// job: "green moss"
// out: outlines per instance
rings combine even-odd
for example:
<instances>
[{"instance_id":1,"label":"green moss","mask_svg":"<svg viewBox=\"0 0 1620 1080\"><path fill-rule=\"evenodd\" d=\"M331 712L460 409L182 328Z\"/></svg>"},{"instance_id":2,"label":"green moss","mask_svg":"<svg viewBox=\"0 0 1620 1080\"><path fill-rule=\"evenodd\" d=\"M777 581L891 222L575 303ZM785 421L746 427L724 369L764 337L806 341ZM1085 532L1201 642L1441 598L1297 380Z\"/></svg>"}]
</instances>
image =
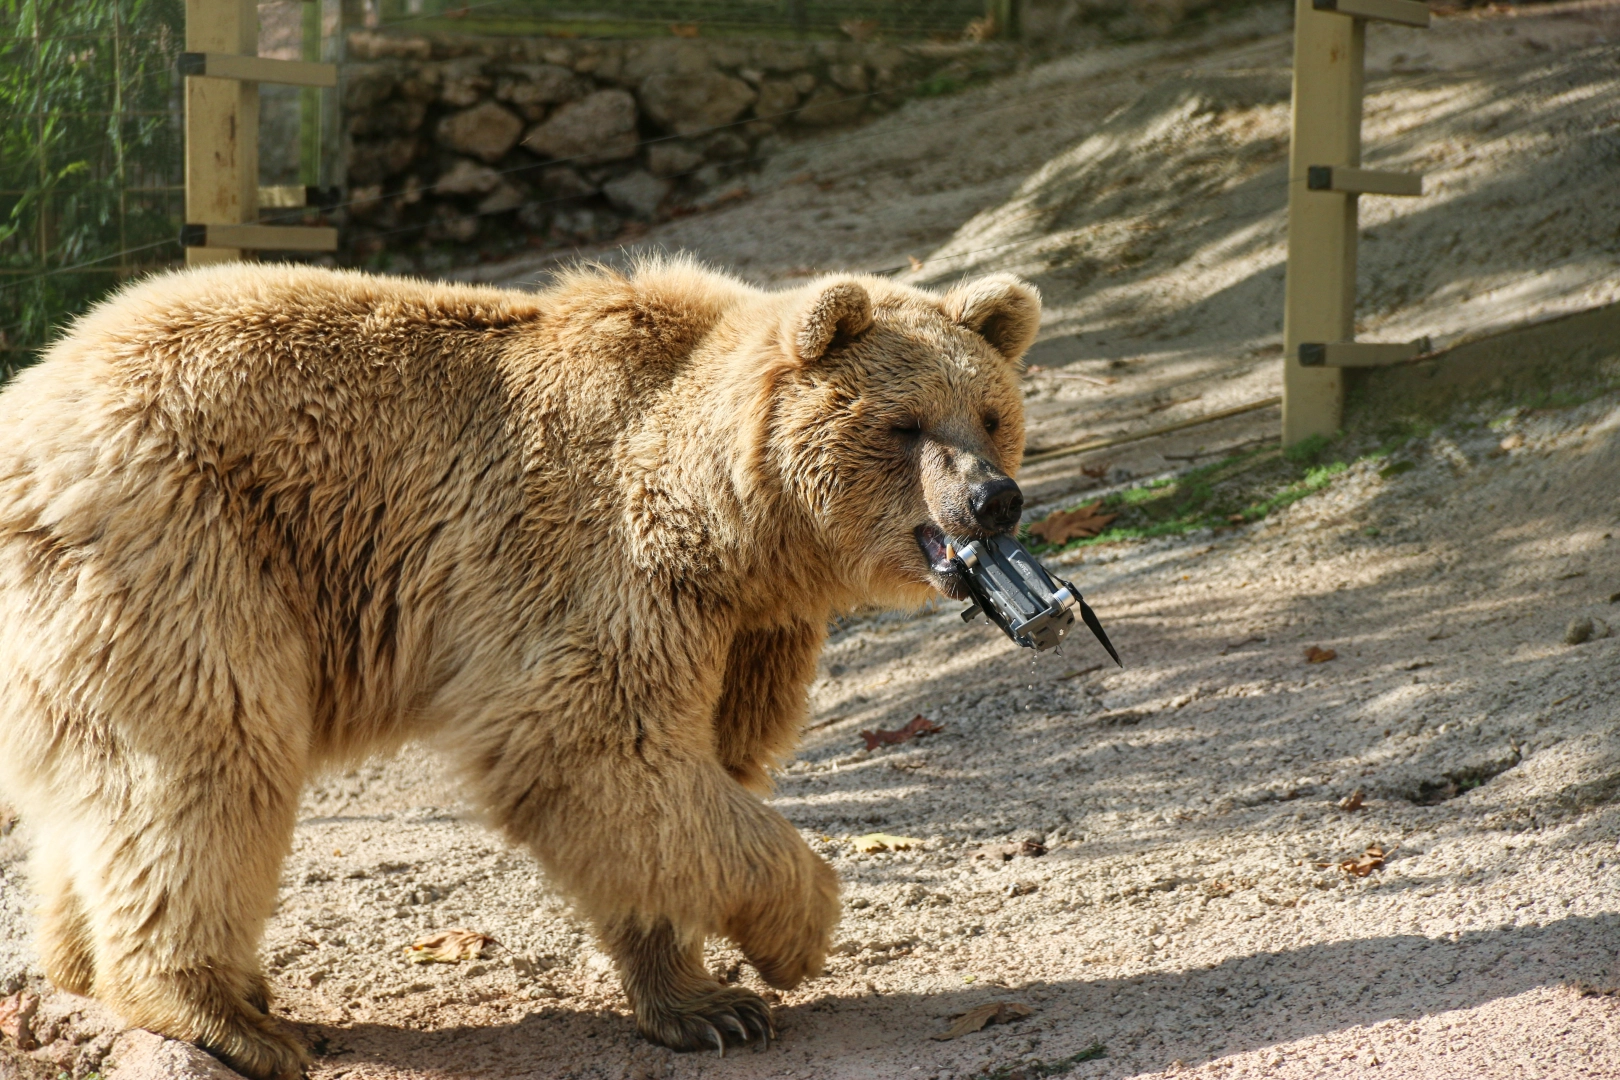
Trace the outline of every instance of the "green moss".
<instances>
[{"instance_id":1,"label":"green moss","mask_svg":"<svg viewBox=\"0 0 1620 1080\"><path fill-rule=\"evenodd\" d=\"M1218 528L1258 521L1329 486L1349 465L1345 440L1317 438L1284 451L1275 446L1259 448L1234 455L1171 478L1159 479L1104 497L1102 509L1119 515L1111 526L1099 536L1062 545L1044 545L1024 534L1033 551L1050 552L1065 548L1176 535L1203 528Z\"/></svg>"}]
</instances>

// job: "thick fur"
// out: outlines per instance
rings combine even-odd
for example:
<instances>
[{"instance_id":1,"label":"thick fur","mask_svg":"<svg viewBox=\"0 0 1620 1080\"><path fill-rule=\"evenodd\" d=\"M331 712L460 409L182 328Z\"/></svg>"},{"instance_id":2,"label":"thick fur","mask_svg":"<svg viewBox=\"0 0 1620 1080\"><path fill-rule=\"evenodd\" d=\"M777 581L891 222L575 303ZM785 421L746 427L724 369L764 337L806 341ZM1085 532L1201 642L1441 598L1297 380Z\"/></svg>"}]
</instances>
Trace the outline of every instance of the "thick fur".
<instances>
[{"instance_id":1,"label":"thick fur","mask_svg":"<svg viewBox=\"0 0 1620 1080\"><path fill-rule=\"evenodd\" d=\"M538 295L303 269L224 265L146 280L93 311L0 398L0 782L35 825L43 965L58 986L103 999L131 1023L201 1044L252 1078L293 1077L305 1063L297 1042L272 1015L256 955L304 783L314 770L421 738L441 747L492 824L532 851L600 932L648 1038L685 1049L770 1035L770 1012L751 992L717 983L700 965L705 936L732 938L773 986L789 987L819 970L838 908L835 874L761 798L769 768L795 748L828 617L864 604L917 604L937 587L913 532L926 522L970 534L963 484L990 469L1013 473L1023 447L1016 365L1040 318L1035 291L1011 278L984 279L942 297L871 277L844 276L773 294L679 262L572 274Z\"/></svg>"}]
</instances>

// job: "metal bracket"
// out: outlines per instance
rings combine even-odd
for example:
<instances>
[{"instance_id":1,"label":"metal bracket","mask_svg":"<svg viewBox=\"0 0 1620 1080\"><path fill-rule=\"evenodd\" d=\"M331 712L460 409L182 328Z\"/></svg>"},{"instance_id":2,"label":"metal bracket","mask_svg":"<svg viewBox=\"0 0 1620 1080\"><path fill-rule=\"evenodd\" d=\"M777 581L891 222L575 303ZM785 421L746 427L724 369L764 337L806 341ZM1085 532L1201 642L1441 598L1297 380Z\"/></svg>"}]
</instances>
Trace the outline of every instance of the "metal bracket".
<instances>
[{"instance_id":1,"label":"metal bracket","mask_svg":"<svg viewBox=\"0 0 1620 1080\"><path fill-rule=\"evenodd\" d=\"M1357 167L1314 165L1307 167L1307 190L1395 196L1421 196L1423 179L1421 174L1404 173L1370 170Z\"/></svg>"},{"instance_id":2,"label":"metal bracket","mask_svg":"<svg viewBox=\"0 0 1620 1080\"><path fill-rule=\"evenodd\" d=\"M269 251L304 251L333 252L338 249L338 229L326 227L247 225L241 224L185 224L181 228L180 241L183 247L218 248Z\"/></svg>"},{"instance_id":3,"label":"metal bracket","mask_svg":"<svg viewBox=\"0 0 1620 1080\"><path fill-rule=\"evenodd\" d=\"M1385 344L1350 342L1324 343L1300 343L1299 348L1299 364L1306 367L1366 368L1393 365L1414 359L1423 353L1425 342Z\"/></svg>"},{"instance_id":4,"label":"metal bracket","mask_svg":"<svg viewBox=\"0 0 1620 1080\"><path fill-rule=\"evenodd\" d=\"M337 87L337 67L331 64L241 56L220 53L184 52L179 55L178 70L181 76L215 78L289 85L333 88Z\"/></svg>"},{"instance_id":5,"label":"metal bracket","mask_svg":"<svg viewBox=\"0 0 1620 1080\"><path fill-rule=\"evenodd\" d=\"M1430 26L1430 12L1427 4L1413 0L1312 0L1313 10L1335 13L1351 17L1425 28Z\"/></svg>"}]
</instances>

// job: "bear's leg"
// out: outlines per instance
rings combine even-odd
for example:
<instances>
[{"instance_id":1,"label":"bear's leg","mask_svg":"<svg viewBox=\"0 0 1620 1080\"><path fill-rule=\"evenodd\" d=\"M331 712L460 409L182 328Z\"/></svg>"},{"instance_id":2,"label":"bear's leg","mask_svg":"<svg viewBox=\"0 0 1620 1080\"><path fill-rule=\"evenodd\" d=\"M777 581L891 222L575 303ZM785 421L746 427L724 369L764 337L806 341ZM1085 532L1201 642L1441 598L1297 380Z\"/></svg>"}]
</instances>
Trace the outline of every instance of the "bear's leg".
<instances>
[{"instance_id":1,"label":"bear's leg","mask_svg":"<svg viewBox=\"0 0 1620 1080\"><path fill-rule=\"evenodd\" d=\"M768 1043L776 1034L768 1005L747 987L722 984L702 967L703 934L678 932L668 918L645 919L626 915L602 930L604 943L617 962L626 993L634 1007L638 1031L649 1040L679 1050L717 1049L723 1054L726 1043L746 1043L761 1039Z\"/></svg>"},{"instance_id":2,"label":"bear's leg","mask_svg":"<svg viewBox=\"0 0 1620 1080\"><path fill-rule=\"evenodd\" d=\"M838 911L836 875L783 818L736 782L713 757L649 737L619 748L596 746L560 759L554 743L503 739L473 762L481 794L509 835L534 850L553 878L593 920L623 979L643 1035L677 1049L698 1049L770 1035L768 1006L749 989L720 983L701 968L704 937L715 933L735 941L769 984L784 990L819 972Z\"/></svg>"},{"instance_id":3,"label":"bear's leg","mask_svg":"<svg viewBox=\"0 0 1620 1080\"><path fill-rule=\"evenodd\" d=\"M41 827L33 860L34 886L44 899L40 914L38 948L44 973L53 984L68 992L85 996L92 994L95 974L91 928L82 902L75 892L66 856L67 850L65 839L56 835L56 830Z\"/></svg>"},{"instance_id":4,"label":"bear's leg","mask_svg":"<svg viewBox=\"0 0 1620 1080\"><path fill-rule=\"evenodd\" d=\"M104 859L97 881L82 883L95 939L95 994L131 1024L196 1044L255 1080L291 1080L301 1075L308 1059L291 1029L269 1014L269 989L256 956L263 926L274 905L281 863L289 846L297 793L221 747L215 776L168 777L162 784L148 782L116 826L93 839Z\"/></svg>"}]
</instances>

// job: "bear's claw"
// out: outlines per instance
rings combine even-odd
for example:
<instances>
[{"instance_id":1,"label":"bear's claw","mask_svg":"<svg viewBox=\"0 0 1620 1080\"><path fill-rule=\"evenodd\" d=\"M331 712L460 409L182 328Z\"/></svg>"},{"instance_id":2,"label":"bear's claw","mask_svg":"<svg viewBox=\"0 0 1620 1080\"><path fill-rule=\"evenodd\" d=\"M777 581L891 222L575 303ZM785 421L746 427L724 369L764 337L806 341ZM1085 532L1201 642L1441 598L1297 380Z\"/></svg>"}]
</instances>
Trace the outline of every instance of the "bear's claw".
<instances>
[{"instance_id":1,"label":"bear's claw","mask_svg":"<svg viewBox=\"0 0 1620 1080\"><path fill-rule=\"evenodd\" d=\"M738 986L722 986L700 996L650 1010L638 1019L638 1027L645 1038L678 1051L717 1049L722 1057L728 1045L747 1045L755 1042L764 1050L777 1035L773 1019L767 1003L750 989Z\"/></svg>"}]
</instances>

